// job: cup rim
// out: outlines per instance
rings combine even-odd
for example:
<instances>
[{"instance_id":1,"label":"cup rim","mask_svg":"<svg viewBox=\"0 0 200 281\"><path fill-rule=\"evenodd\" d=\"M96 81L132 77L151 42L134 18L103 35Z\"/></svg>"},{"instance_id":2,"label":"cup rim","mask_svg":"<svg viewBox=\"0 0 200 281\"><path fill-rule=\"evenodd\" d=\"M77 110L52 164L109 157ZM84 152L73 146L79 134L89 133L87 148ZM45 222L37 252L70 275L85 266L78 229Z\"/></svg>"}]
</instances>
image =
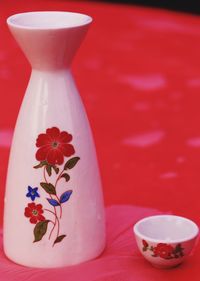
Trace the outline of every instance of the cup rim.
<instances>
[{"instance_id":1,"label":"cup rim","mask_svg":"<svg viewBox=\"0 0 200 281\"><path fill-rule=\"evenodd\" d=\"M7 18L7 22L8 26L16 28L31 30L49 30L68 29L75 28L83 26L88 25L93 21L92 17L86 14L76 12L60 11L33 11L31 12L26 12L14 14L10 16ZM36 25L38 26L32 25L16 23L18 22L13 20L15 20L22 17L29 16L33 15L37 16L42 14L47 16L48 14L52 16L53 15L59 14L75 16L85 17L85 21L81 21L74 24L65 24L57 26L58 25L53 26L53 25L48 26Z\"/></svg>"},{"instance_id":2,"label":"cup rim","mask_svg":"<svg viewBox=\"0 0 200 281\"><path fill-rule=\"evenodd\" d=\"M155 215L153 216L149 216L144 218L140 220L133 226L133 230L134 234L141 238L142 240L146 240L153 243L159 243L174 244L186 242L193 239L197 237L199 233L199 228L195 222L187 218L181 216L173 215ZM146 221L158 218L158 217L162 218L163 217L170 217L177 218L181 220L183 220L192 225L194 229L193 233L186 238L178 239L166 239L168 240L162 239L158 239L147 236L146 235L141 233L138 229L139 225Z\"/></svg>"}]
</instances>

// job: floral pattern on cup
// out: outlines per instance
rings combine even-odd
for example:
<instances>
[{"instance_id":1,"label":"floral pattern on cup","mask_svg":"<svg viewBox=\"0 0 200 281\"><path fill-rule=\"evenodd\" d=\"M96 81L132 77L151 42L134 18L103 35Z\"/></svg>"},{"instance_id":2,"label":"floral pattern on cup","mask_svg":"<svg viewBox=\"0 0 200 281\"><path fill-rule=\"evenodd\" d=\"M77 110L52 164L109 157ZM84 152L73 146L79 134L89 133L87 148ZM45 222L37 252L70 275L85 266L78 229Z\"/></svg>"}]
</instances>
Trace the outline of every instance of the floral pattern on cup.
<instances>
[{"instance_id":1,"label":"floral pattern on cup","mask_svg":"<svg viewBox=\"0 0 200 281\"><path fill-rule=\"evenodd\" d=\"M70 180L70 176L69 171L74 168L80 159L79 157L75 156L69 159L67 159L76 153L74 147L71 143L72 139L72 135L65 131L60 131L58 127L47 128L46 133L39 134L36 143L37 150L35 155L36 159L39 163L32 168L43 170L43 177L39 184L41 188L28 186L28 191L25 196L32 201L39 200L41 199L40 189L43 189L47 195L46 199L50 206L49 208L45 208L40 204L36 204L35 202L29 203L26 205L24 212L25 217L28 218L31 224L36 224L33 230L34 238L34 242L40 242L50 228L48 239L51 240L53 236L52 246L62 241L66 236L66 234L60 234L60 222L62 215L63 204L69 200L73 192L70 188L60 194L58 192L59 181L64 180L67 184ZM53 183L52 177L53 173L56 177Z\"/></svg>"},{"instance_id":2,"label":"floral pattern on cup","mask_svg":"<svg viewBox=\"0 0 200 281\"><path fill-rule=\"evenodd\" d=\"M142 240L143 248L142 247L143 252L147 251L151 251L152 255L150 256L155 257L159 257L165 259L169 259L180 258L184 256L184 249L181 244L182 243L177 244L175 247L169 244L165 243L159 243L155 246L151 246L144 240Z\"/></svg>"}]
</instances>

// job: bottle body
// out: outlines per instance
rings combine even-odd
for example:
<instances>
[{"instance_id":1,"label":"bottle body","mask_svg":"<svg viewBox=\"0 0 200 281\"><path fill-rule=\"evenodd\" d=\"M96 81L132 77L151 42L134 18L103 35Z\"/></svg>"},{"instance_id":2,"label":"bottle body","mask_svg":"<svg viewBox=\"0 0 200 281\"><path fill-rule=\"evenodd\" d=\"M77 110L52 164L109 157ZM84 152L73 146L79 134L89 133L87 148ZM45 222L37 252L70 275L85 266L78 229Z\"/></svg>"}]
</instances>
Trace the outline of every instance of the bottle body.
<instances>
[{"instance_id":1,"label":"bottle body","mask_svg":"<svg viewBox=\"0 0 200 281\"><path fill-rule=\"evenodd\" d=\"M101 188L101 184L95 150L89 124L79 95L69 70L45 71L33 70L16 125L10 156L6 190L4 220L4 249L7 256L12 260L23 265L38 267L57 267L76 264L97 257L105 247L105 225L103 199Z\"/></svg>"}]
</instances>

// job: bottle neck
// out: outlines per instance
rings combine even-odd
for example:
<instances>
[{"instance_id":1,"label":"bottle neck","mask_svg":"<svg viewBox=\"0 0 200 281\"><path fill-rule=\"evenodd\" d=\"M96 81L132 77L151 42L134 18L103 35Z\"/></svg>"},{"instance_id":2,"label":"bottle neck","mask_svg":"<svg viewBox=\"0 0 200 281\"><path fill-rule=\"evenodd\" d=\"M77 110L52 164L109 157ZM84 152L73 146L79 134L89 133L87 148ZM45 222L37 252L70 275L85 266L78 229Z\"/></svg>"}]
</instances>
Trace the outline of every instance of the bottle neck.
<instances>
[{"instance_id":1,"label":"bottle neck","mask_svg":"<svg viewBox=\"0 0 200 281\"><path fill-rule=\"evenodd\" d=\"M46 104L46 99L49 100L49 97L54 97L59 98L62 96L74 94L77 91L76 88L73 77L70 70L68 69L63 70L43 71L35 69L33 69L31 74L26 93L26 96L35 96L33 97L42 101L42 103ZM57 103L55 100L55 104Z\"/></svg>"},{"instance_id":2,"label":"bottle neck","mask_svg":"<svg viewBox=\"0 0 200 281\"><path fill-rule=\"evenodd\" d=\"M70 81L73 80L73 76L72 76L70 68L60 68L44 70L33 68L31 73L30 82L34 84L39 84L37 85L43 84L44 87L51 87L51 85L57 85L57 88L59 84L64 84L68 82L70 79Z\"/></svg>"},{"instance_id":3,"label":"bottle neck","mask_svg":"<svg viewBox=\"0 0 200 281\"><path fill-rule=\"evenodd\" d=\"M12 33L31 65L33 69L45 71L51 71L64 69L68 69L70 66L75 54L87 32L88 25L70 29L43 29L45 30L20 28L13 26L10 27Z\"/></svg>"}]
</instances>

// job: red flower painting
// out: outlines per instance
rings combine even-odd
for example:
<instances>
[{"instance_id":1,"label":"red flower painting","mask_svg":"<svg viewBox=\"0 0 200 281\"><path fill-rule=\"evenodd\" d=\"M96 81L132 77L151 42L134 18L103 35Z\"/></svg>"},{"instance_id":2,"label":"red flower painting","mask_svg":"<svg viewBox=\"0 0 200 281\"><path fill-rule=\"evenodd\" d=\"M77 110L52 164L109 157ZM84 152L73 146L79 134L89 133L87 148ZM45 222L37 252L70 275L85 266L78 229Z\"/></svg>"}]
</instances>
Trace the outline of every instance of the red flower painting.
<instances>
[{"instance_id":1,"label":"red flower painting","mask_svg":"<svg viewBox=\"0 0 200 281\"><path fill-rule=\"evenodd\" d=\"M144 252L149 251L151 252L151 256L157 258L167 259L182 258L184 255L184 249L181 244L178 244L173 247L172 245L164 243L160 243L155 246L149 245L146 240L142 240L142 247L143 245L142 251Z\"/></svg>"},{"instance_id":2,"label":"red flower painting","mask_svg":"<svg viewBox=\"0 0 200 281\"><path fill-rule=\"evenodd\" d=\"M27 207L25 209L24 215L29 218L30 218L30 222L33 224L36 224L38 222L46 220L44 219L46 218L42 215L43 213L43 208L41 204L29 203Z\"/></svg>"},{"instance_id":3,"label":"red flower painting","mask_svg":"<svg viewBox=\"0 0 200 281\"><path fill-rule=\"evenodd\" d=\"M47 161L49 164L54 165L58 164L59 165L63 164L64 160L64 156L69 157L75 153L74 147L70 143L72 140L72 135L68 133L65 131L60 131L57 127L53 127L46 130L46 133L43 133L39 135L36 141L36 146L39 148L36 153L36 159L39 161Z\"/></svg>"},{"instance_id":4,"label":"red flower painting","mask_svg":"<svg viewBox=\"0 0 200 281\"><path fill-rule=\"evenodd\" d=\"M143 246L145 248L149 247L148 246L148 243L144 240L142 240Z\"/></svg>"},{"instance_id":5,"label":"red flower painting","mask_svg":"<svg viewBox=\"0 0 200 281\"><path fill-rule=\"evenodd\" d=\"M158 256L162 258L167 259L171 258L173 251L174 250L172 246L164 243L159 243L154 249L153 251L155 256Z\"/></svg>"}]
</instances>

